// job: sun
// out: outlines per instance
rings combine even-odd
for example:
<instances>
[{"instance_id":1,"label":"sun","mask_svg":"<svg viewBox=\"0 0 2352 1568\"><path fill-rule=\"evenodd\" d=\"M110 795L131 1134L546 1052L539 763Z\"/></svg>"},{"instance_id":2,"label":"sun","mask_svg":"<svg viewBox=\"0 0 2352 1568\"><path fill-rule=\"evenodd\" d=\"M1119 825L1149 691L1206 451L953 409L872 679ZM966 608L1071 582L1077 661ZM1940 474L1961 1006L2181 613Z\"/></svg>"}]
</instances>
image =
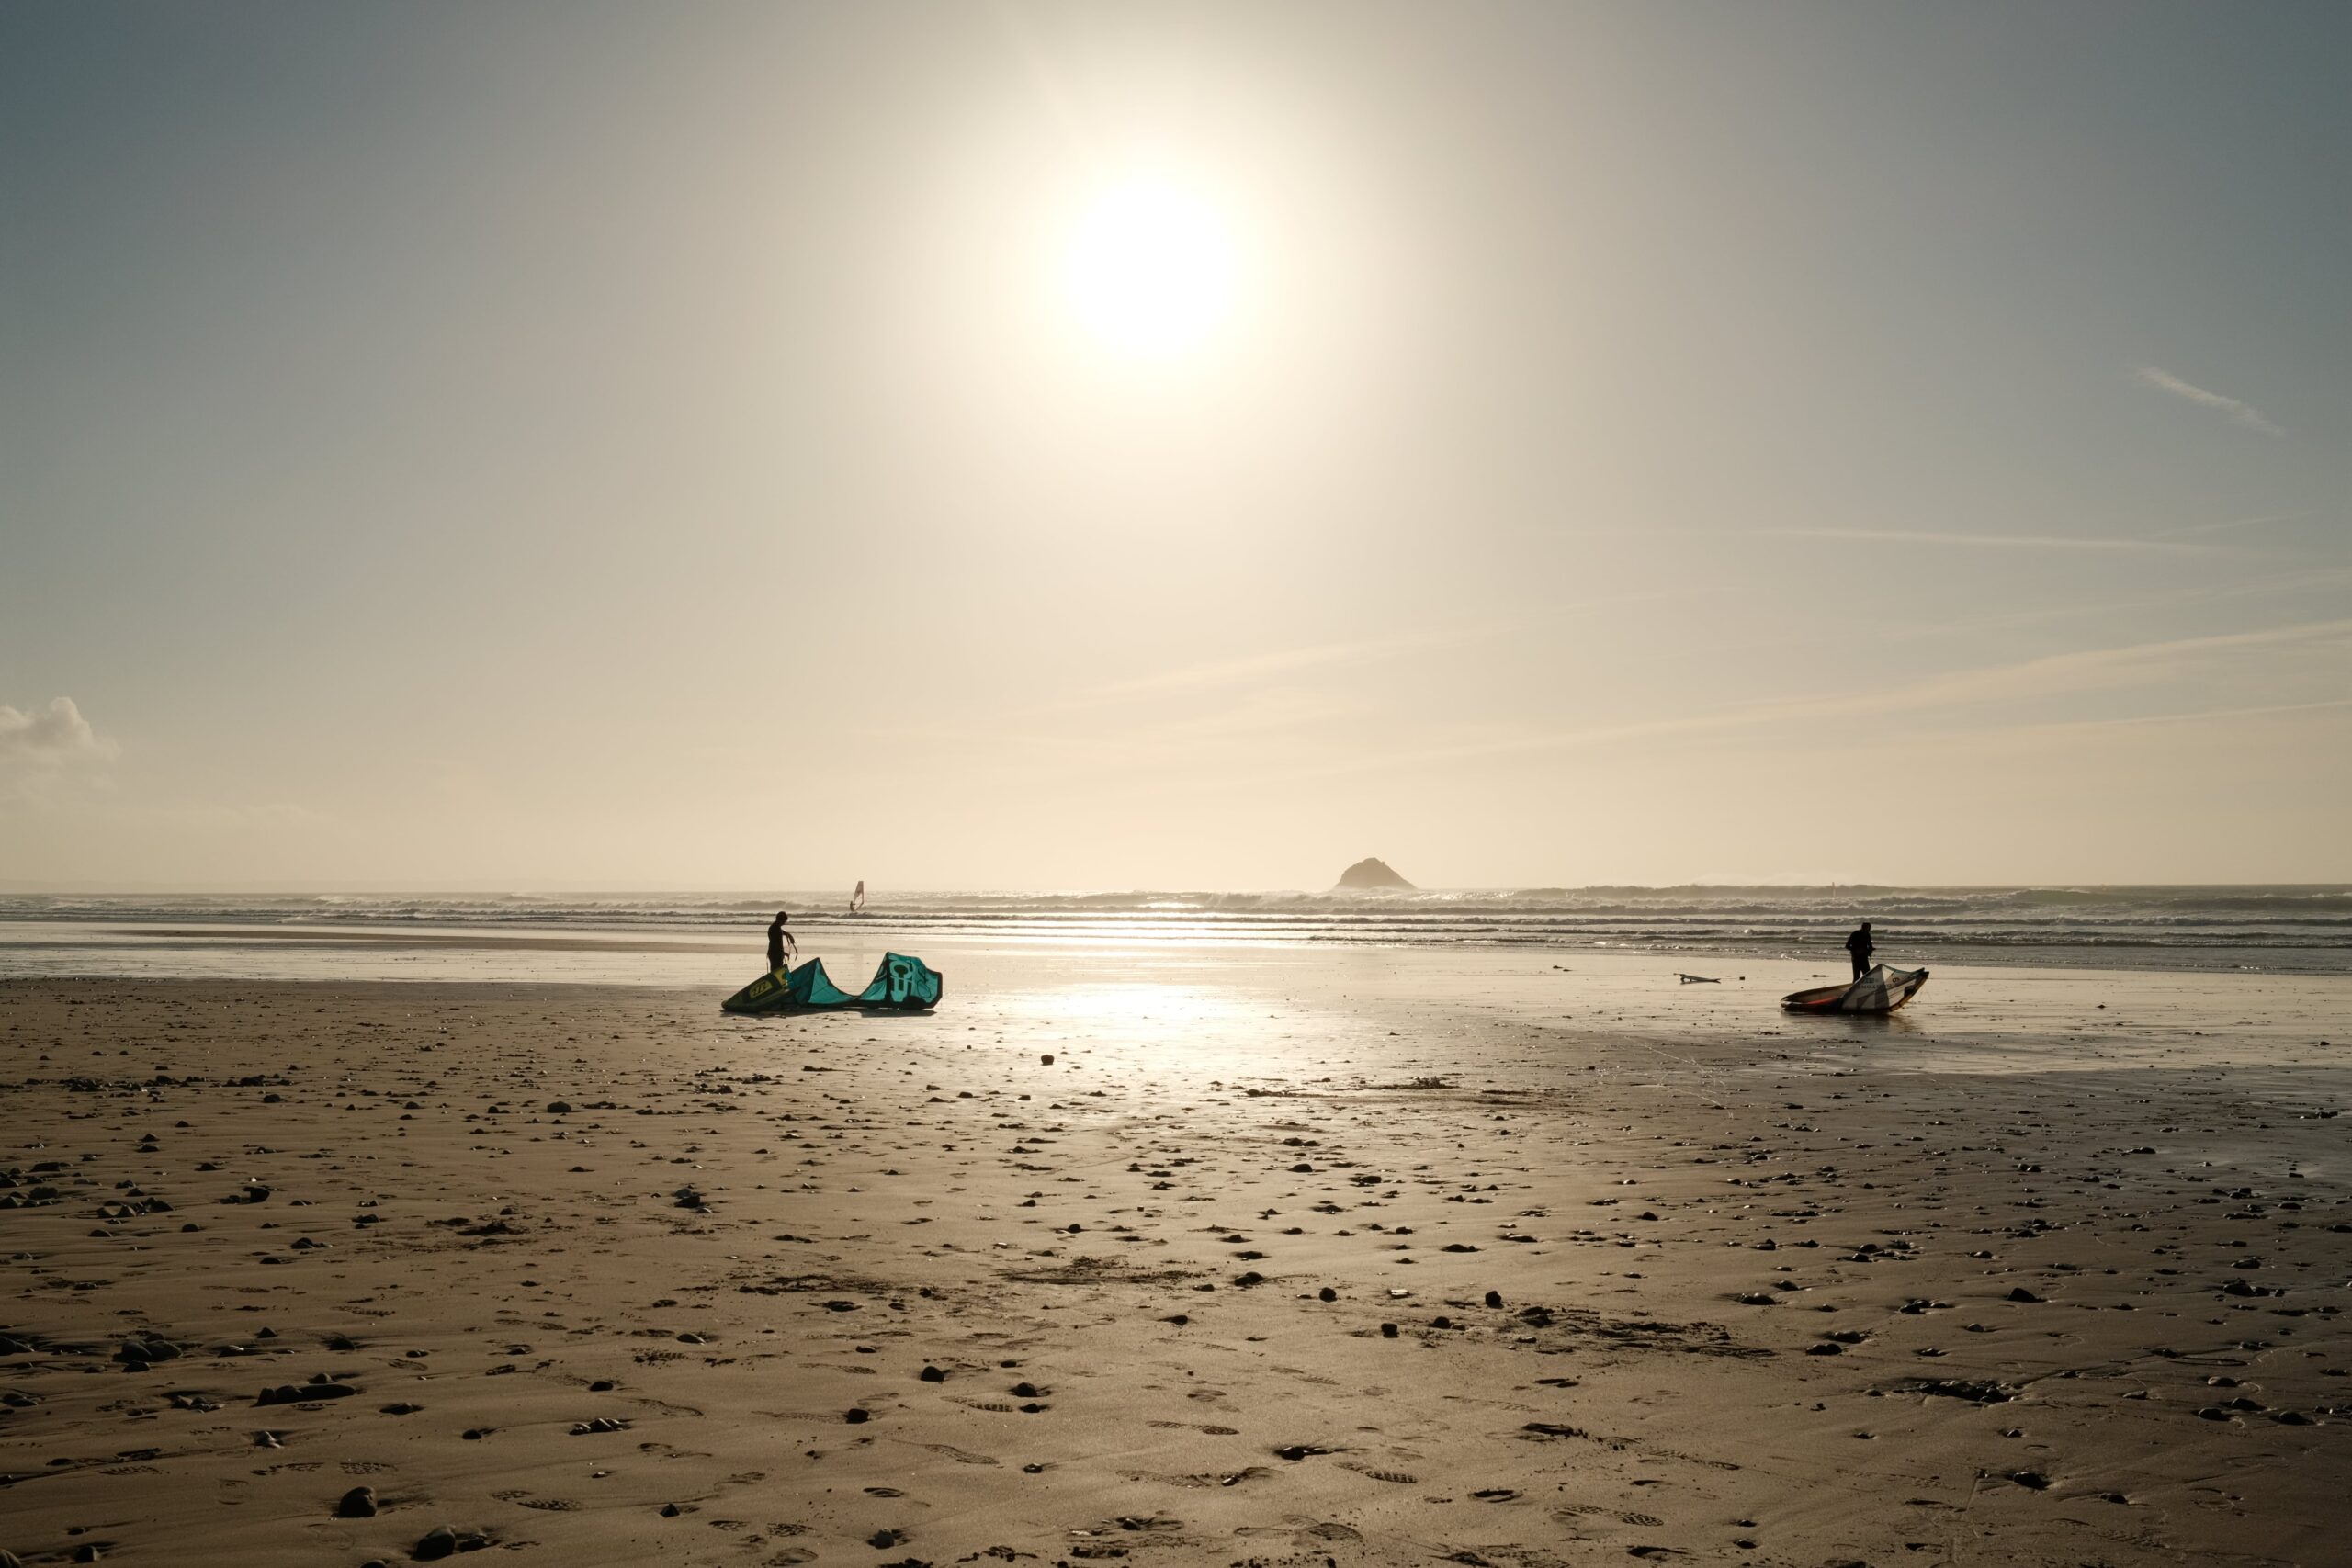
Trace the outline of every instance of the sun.
<instances>
[{"instance_id":1,"label":"sun","mask_svg":"<svg viewBox=\"0 0 2352 1568\"><path fill-rule=\"evenodd\" d=\"M1234 293L1235 256L1231 232L1216 208L1184 189L1155 180L1135 179L1102 190L1089 206L1070 239L1065 276L1070 301L1086 328L1100 343L1125 353L1149 357L1175 356L1197 347L1229 313Z\"/></svg>"}]
</instances>

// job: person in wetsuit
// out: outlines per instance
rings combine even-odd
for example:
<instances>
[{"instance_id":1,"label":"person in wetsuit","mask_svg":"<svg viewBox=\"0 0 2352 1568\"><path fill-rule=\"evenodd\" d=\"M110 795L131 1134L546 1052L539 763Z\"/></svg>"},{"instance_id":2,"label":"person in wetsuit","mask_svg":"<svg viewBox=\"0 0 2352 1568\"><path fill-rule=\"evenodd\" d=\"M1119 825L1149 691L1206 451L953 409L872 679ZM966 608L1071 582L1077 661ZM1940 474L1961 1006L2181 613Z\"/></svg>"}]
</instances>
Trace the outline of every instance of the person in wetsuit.
<instances>
[{"instance_id":1,"label":"person in wetsuit","mask_svg":"<svg viewBox=\"0 0 2352 1568\"><path fill-rule=\"evenodd\" d=\"M1845 944L1852 962L1853 978L1858 982L1870 969L1874 948L1871 922L1865 921L1848 937Z\"/></svg>"},{"instance_id":2,"label":"person in wetsuit","mask_svg":"<svg viewBox=\"0 0 2352 1568\"><path fill-rule=\"evenodd\" d=\"M771 973L786 968L788 955L797 959L797 944L786 928L788 912L780 909L767 930L767 954L768 967Z\"/></svg>"}]
</instances>

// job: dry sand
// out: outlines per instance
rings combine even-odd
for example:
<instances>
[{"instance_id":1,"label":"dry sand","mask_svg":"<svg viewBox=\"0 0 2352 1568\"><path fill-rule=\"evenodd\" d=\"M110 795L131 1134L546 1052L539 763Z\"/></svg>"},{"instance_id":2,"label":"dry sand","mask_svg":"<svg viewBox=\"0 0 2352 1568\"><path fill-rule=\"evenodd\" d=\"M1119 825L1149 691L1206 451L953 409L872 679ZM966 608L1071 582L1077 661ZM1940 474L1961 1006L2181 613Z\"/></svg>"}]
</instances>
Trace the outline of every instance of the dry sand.
<instances>
[{"instance_id":1,"label":"dry sand","mask_svg":"<svg viewBox=\"0 0 2352 1568\"><path fill-rule=\"evenodd\" d=\"M1589 1563L1647 1557L1778 1564L2342 1562L2352 1453L2352 1221L2343 981L1946 973L1896 1025L1783 1021L1769 1005L1804 972L1677 987L1669 962L1588 965L1493 952L1181 955L1141 969L1121 954L973 954L933 1018L724 1019L712 993L555 986L47 980L0 984L0 1544L25 1561L351 1565L481 1544L549 1563Z\"/></svg>"}]
</instances>

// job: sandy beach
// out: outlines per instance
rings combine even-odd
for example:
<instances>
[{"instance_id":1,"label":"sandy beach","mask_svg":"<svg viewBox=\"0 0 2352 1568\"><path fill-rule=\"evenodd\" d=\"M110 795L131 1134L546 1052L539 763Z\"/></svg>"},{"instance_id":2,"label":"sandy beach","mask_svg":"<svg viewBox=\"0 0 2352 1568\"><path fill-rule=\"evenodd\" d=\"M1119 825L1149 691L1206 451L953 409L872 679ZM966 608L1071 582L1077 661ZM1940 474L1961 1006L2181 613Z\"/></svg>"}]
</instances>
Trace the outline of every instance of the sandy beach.
<instances>
[{"instance_id":1,"label":"sandy beach","mask_svg":"<svg viewBox=\"0 0 2352 1568\"><path fill-rule=\"evenodd\" d=\"M1682 1556L1713 1562L2346 1562L2335 1517L2352 1460L2352 1340L2341 1314L2352 1256L2342 979L1953 971L1897 1020L1802 1024L1770 1009L1783 973L1682 987L1658 960L1554 962L1495 951L1117 954L977 951L943 958L951 1002L934 1016L729 1020L708 991L501 984L46 980L0 984L7 1304L0 1310L0 1545L24 1562L392 1563L485 1546L550 1562L1577 1563Z\"/></svg>"}]
</instances>

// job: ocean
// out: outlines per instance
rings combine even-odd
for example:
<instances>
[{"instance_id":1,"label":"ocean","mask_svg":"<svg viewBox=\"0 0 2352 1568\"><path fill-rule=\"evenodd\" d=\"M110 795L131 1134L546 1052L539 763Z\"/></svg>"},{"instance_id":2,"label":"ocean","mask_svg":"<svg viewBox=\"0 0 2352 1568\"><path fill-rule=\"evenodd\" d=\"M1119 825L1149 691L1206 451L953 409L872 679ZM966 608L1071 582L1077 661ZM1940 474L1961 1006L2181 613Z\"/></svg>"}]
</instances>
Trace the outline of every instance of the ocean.
<instances>
[{"instance_id":1,"label":"ocean","mask_svg":"<svg viewBox=\"0 0 2352 1568\"><path fill-rule=\"evenodd\" d=\"M1352 946L1461 944L1707 957L1751 955L1842 962L1842 938L1857 920L1874 922L1882 957L1893 963L2352 974L2352 886L2289 885L2225 886L1611 886L1365 894L1285 892L873 892L865 916L849 916L846 889L786 893L575 894L0 895L0 974L56 973L62 953L82 953L78 972L106 972L105 953L243 938L256 943L347 935L379 942L396 932L627 935L697 949L713 941L755 952L767 917L786 907L804 948L831 939L885 937L914 947L927 935L1017 943L1196 946L1323 943Z\"/></svg>"}]
</instances>

